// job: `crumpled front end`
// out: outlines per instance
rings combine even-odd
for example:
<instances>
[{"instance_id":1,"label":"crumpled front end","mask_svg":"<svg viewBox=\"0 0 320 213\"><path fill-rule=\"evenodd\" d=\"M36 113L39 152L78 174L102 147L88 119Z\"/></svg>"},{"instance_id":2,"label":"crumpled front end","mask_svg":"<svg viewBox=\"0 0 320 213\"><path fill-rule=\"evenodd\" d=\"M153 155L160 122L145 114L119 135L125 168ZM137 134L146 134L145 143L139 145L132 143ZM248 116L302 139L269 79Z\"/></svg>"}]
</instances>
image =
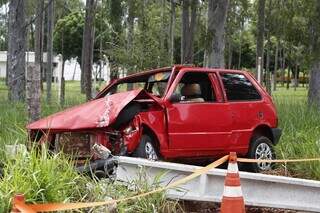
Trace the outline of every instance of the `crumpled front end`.
<instances>
[{"instance_id":1,"label":"crumpled front end","mask_svg":"<svg viewBox=\"0 0 320 213\"><path fill-rule=\"evenodd\" d=\"M92 150L93 144L100 144L110 149L113 154L122 155L132 152L139 141L141 133L140 123L138 113L145 109L141 106L154 105L160 106L156 99L141 89L127 92L119 93L97 99L52 115L32 123L27 126L30 135L31 141L37 141L40 143L49 143L49 148L57 152L62 151L68 153L77 158L79 162L89 159L99 159Z\"/></svg>"}]
</instances>

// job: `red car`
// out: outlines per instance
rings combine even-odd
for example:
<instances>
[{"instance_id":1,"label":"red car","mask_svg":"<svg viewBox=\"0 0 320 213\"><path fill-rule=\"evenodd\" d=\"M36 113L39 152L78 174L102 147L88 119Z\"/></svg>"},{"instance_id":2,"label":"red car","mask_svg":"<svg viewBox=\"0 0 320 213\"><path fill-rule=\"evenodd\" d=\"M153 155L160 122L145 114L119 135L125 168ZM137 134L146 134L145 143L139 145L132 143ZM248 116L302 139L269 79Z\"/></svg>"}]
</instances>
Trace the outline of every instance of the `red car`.
<instances>
[{"instance_id":1,"label":"red car","mask_svg":"<svg viewBox=\"0 0 320 213\"><path fill-rule=\"evenodd\" d=\"M95 143L101 144L109 148L115 155L128 155L156 160L161 159L169 160L186 159L213 159L235 150L238 155L256 159L271 159L276 158L272 147L278 143L282 131L277 127L278 121L275 107L270 96L255 79L250 73L244 71L202 68L178 65L171 67L152 70L131 75L113 82L107 86L92 100L86 103L55 114L28 125L29 132L34 139L38 138L42 142L49 142L51 149L62 149L69 152L77 152L79 156L92 157L91 146ZM271 163L258 163L250 165L253 171L258 171L270 169Z\"/></svg>"}]
</instances>

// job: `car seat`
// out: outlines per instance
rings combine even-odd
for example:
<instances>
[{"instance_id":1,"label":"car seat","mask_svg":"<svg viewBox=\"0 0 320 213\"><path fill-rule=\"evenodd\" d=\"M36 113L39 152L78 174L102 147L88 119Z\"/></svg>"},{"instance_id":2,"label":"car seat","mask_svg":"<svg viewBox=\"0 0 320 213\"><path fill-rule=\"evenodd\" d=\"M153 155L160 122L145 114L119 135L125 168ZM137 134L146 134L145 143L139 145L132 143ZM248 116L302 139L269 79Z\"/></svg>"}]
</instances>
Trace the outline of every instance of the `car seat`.
<instances>
[{"instance_id":1,"label":"car seat","mask_svg":"<svg viewBox=\"0 0 320 213\"><path fill-rule=\"evenodd\" d=\"M203 102L205 101L203 97L202 98L201 88L199 84L197 83L193 83L189 84L185 84L181 89L181 94L182 96L181 101L184 102Z\"/></svg>"}]
</instances>

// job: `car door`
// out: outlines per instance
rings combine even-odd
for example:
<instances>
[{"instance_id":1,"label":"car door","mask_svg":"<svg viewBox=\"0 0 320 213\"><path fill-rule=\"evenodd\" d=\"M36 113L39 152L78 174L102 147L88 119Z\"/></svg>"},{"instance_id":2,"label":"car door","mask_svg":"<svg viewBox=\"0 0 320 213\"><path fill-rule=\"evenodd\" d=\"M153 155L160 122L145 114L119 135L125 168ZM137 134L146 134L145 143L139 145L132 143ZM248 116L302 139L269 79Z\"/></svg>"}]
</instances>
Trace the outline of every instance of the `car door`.
<instances>
[{"instance_id":1,"label":"car door","mask_svg":"<svg viewBox=\"0 0 320 213\"><path fill-rule=\"evenodd\" d=\"M220 87L216 84L218 84L217 78L215 73L211 73L200 71L189 70L187 71L181 70L168 93L168 100L166 106L169 146L170 149L186 150L189 155L208 155L209 152L214 154L214 151L222 150L226 147L231 131L232 120L228 109L230 104L223 102ZM186 91L186 86L191 84L194 85L200 89L199 94L195 94L195 91ZM188 94L192 98L184 97ZM170 97L174 97L170 101Z\"/></svg>"},{"instance_id":2,"label":"car door","mask_svg":"<svg viewBox=\"0 0 320 213\"><path fill-rule=\"evenodd\" d=\"M263 104L263 101L258 91L254 86L252 82L248 79L244 73L220 72L220 75L224 89L226 98L230 105L230 110L233 118L232 133L230 144L231 145L230 149L234 151L237 147L239 152L247 150L251 135L253 129L263 116L262 108Z\"/></svg>"}]
</instances>

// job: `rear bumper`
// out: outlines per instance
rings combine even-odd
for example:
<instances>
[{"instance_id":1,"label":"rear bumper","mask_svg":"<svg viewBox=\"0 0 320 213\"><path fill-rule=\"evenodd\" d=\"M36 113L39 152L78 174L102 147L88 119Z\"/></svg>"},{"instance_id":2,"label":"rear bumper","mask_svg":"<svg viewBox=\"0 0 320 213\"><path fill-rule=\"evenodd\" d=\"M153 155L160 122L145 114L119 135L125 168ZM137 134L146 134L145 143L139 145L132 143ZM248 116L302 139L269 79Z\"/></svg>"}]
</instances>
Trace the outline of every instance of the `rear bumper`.
<instances>
[{"instance_id":1,"label":"rear bumper","mask_svg":"<svg viewBox=\"0 0 320 213\"><path fill-rule=\"evenodd\" d=\"M275 146L279 141L282 133L282 129L278 128L273 128L271 129L273 137L273 142Z\"/></svg>"}]
</instances>

